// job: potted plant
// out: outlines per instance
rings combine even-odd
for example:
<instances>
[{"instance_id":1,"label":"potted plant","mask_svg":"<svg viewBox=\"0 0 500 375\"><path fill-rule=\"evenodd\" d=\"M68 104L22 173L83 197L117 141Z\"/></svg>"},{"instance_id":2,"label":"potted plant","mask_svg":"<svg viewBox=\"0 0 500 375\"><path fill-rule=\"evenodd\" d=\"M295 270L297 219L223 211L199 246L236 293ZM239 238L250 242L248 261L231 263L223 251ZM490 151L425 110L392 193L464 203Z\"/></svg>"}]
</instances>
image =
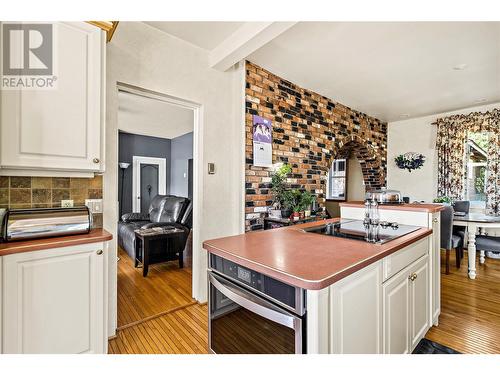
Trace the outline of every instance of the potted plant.
<instances>
[{"instance_id":1,"label":"potted plant","mask_svg":"<svg viewBox=\"0 0 500 375\"><path fill-rule=\"evenodd\" d=\"M271 176L271 191L273 198L273 205L272 203L273 211L273 217L278 215L277 211L280 210L280 215L285 218L290 216L292 212L288 212L291 207L287 207L285 203L287 198L288 185L287 184L287 177L291 172L291 166L287 164L282 164Z\"/></svg>"},{"instance_id":2,"label":"potted plant","mask_svg":"<svg viewBox=\"0 0 500 375\"><path fill-rule=\"evenodd\" d=\"M452 204L452 200L451 197L445 196L440 196L442 197L438 197L434 199L433 198L433 203L441 203L448 204L448 205Z\"/></svg>"},{"instance_id":3,"label":"potted plant","mask_svg":"<svg viewBox=\"0 0 500 375\"><path fill-rule=\"evenodd\" d=\"M296 195L295 190L293 190L287 189L289 190L284 190L282 194L283 199L282 208L282 217L285 218L291 217L295 210L296 210L297 204L297 199Z\"/></svg>"},{"instance_id":4,"label":"potted plant","mask_svg":"<svg viewBox=\"0 0 500 375\"><path fill-rule=\"evenodd\" d=\"M304 211L305 217L307 217L311 216L311 206L315 200L316 197L308 191L304 191L301 196L301 200L302 208Z\"/></svg>"},{"instance_id":5,"label":"potted plant","mask_svg":"<svg viewBox=\"0 0 500 375\"><path fill-rule=\"evenodd\" d=\"M302 191L301 193L298 189L295 189L291 190L291 195L293 204L292 208L293 214L292 214L294 222L295 221L296 221L302 218L303 218L303 210Z\"/></svg>"}]
</instances>

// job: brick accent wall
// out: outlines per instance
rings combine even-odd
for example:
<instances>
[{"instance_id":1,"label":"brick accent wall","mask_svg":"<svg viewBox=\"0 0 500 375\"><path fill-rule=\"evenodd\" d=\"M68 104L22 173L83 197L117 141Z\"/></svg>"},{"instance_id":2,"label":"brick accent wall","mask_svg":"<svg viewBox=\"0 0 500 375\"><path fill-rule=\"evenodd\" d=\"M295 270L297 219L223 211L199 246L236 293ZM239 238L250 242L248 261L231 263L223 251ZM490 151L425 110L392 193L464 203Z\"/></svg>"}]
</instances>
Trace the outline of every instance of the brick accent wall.
<instances>
[{"instance_id":1,"label":"brick accent wall","mask_svg":"<svg viewBox=\"0 0 500 375\"><path fill-rule=\"evenodd\" d=\"M252 116L257 115L272 120L273 152L273 163L283 162L292 165L292 173L288 181L292 188L310 191L317 195L320 206L325 204L327 173L334 159L355 155L361 163L366 189L385 186L386 168L387 124L377 119L343 105L309 90L300 87L248 61L246 67L246 203L246 230L262 229L264 216L272 202L270 184L272 168L257 167L253 165Z\"/></svg>"}]
</instances>

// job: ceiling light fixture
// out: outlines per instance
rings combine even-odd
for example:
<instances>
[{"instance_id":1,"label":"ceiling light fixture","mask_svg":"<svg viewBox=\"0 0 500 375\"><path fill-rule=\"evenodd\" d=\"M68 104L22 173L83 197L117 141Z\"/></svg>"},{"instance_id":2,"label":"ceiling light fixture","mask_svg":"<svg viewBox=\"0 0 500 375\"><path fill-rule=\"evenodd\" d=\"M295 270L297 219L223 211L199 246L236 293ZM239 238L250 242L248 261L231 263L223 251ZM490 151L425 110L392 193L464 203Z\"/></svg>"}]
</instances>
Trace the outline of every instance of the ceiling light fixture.
<instances>
[{"instance_id":1,"label":"ceiling light fixture","mask_svg":"<svg viewBox=\"0 0 500 375\"><path fill-rule=\"evenodd\" d=\"M453 70L462 71L460 70L465 70L468 66L468 65L464 63L465 64L460 64L453 67Z\"/></svg>"}]
</instances>

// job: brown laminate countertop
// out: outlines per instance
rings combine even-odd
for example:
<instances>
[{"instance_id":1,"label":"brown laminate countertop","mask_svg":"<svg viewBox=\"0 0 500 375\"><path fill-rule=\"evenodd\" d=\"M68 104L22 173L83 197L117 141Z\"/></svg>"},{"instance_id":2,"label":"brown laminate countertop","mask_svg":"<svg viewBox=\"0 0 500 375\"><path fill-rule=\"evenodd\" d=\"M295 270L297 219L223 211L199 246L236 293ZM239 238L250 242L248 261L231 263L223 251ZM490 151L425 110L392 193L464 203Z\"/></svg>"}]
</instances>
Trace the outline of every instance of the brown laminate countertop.
<instances>
[{"instance_id":1,"label":"brown laminate countertop","mask_svg":"<svg viewBox=\"0 0 500 375\"><path fill-rule=\"evenodd\" d=\"M302 229L328 222L332 222L340 219L330 219L315 222L265 231L251 232L239 235L204 241L203 246L207 251L289 284L311 290L317 290L322 289L347 276L401 249L418 240L428 236L432 233L431 229L423 228L396 239L380 245L354 240L327 236L304 232Z\"/></svg>"},{"instance_id":2,"label":"brown laminate countertop","mask_svg":"<svg viewBox=\"0 0 500 375\"><path fill-rule=\"evenodd\" d=\"M0 243L0 256L19 253L43 250L47 249L78 245L83 244L108 241L112 239L112 235L104 229L92 229L89 233L85 234L63 236L61 237L54 237L12 242Z\"/></svg>"},{"instance_id":3,"label":"brown laminate countertop","mask_svg":"<svg viewBox=\"0 0 500 375\"><path fill-rule=\"evenodd\" d=\"M380 204L379 209L393 210L408 211L415 211L433 213L442 211L444 209L444 205L439 203L404 203L402 204ZM341 202L338 204L342 207L364 207L364 201L349 201L347 202Z\"/></svg>"}]
</instances>

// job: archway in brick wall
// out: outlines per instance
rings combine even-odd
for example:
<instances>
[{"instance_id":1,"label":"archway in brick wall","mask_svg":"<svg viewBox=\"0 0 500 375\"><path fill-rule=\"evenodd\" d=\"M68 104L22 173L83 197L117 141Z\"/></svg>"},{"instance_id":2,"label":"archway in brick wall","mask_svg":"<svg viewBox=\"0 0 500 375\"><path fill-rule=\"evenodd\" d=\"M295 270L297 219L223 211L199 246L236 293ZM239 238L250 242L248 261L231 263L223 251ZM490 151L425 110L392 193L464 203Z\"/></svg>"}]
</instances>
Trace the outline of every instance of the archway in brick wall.
<instances>
[{"instance_id":1,"label":"archway in brick wall","mask_svg":"<svg viewBox=\"0 0 500 375\"><path fill-rule=\"evenodd\" d=\"M373 147L360 137L355 135L353 135L345 138L337 143L337 147L333 154L332 163L334 159L349 159L353 154L357 159L361 166L366 191L368 190L385 186L385 168L382 161L382 156L377 154Z\"/></svg>"}]
</instances>

